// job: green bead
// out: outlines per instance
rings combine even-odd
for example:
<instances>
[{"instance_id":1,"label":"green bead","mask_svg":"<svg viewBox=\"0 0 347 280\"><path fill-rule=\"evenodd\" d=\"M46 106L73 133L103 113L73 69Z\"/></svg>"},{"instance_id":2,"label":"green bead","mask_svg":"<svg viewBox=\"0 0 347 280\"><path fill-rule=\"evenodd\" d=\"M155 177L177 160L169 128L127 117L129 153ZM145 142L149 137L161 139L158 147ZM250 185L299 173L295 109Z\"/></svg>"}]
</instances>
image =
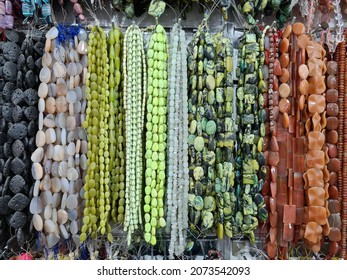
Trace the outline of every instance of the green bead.
<instances>
[{"instance_id":1,"label":"green bead","mask_svg":"<svg viewBox=\"0 0 347 280\"><path fill-rule=\"evenodd\" d=\"M194 147L196 151L201 152L204 148L204 139L200 136L199 136L195 138L194 143Z\"/></svg>"}]
</instances>

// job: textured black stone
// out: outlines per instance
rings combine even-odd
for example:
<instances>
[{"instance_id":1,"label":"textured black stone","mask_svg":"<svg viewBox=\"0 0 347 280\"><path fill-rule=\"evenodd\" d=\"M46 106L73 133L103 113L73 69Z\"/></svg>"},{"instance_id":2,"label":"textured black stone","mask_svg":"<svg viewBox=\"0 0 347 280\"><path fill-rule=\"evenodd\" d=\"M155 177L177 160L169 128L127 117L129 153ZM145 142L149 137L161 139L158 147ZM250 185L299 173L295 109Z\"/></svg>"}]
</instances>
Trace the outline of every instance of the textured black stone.
<instances>
[{"instance_id":1,"label":"textured black stone","mask_svg":"<svg viewBox=\"0 0 347 280\"><path fill-rule=\"evenodd\" d=\"M38 109L34 106L30 106L25 109L24 114L26 117L28 121L33 121L38 119L38 115L39 113Z\"/></svg>"},{"instance_id":2,"label":"textured black stone","mask_svg":"<svg viewBox=\"0 0 347 280\"><path fill-rule=\"evenodd\" d=\"M42 67L42 57L39 57L35 62L36 67L38 68L36 69L41 69Z\"/></svg>"},{"instance_id":3,"label":"textured black stone","mask_svg":"<svg viewBox=\"0 0 347 280\"><path fill-rule=\"evenodd\" d=\"M3 54L5 59L9 61L16 62L20 53L20 48L16 43L10 42L6 42L3 47Z\"/></svg>"},{"instance_id":4,"label":"textured black stone","mask_svg":"<svg viewBox=\"0 0 347 280\"><path fill-rule=\"evenodd\" d=\"M18 70L23 70L26 65L26 60L24 54L20 54L18 58L17 64Z\"/></svg>"},{"instance_id":5,"label":"textured black stone","mask_svg":"<svg viewBox=\"0 0 347 280\"><path fill-rule=\"evenodd\" d=\"M24 246L26 239L26 237L24 232L22 228L19 228L16 233L17 241L19 246L22 247Z\"/></svg>"},{"instance_id":6,"label":"textured black stone","mask_svg":"<svg viewBox=\"0 0 347 280\"><path fill-rule=\"evenodd\" d=\"M7 141L4 145L4 152L3 150L4 155L6 158L10 158L12 155L12 151L11 146L13 146L9 143Z\"/></svg>"},{"instance_id":7,"label":"textured black stone","mask_svg":"<svg viewBox=\"0 0 347 280\"><path fill-rule=\"evenodd\" d=\"M16 80L16 84L18 88L22 88L24 87L23 76L22 72L20 71L18 71Z\"/></svg>"},{"instance_id":8,"label":"textured black stone","mask_svg":"<svg viewBox=\"0 0 347 280\"><path fill-rule=\"evenodd\" d=\"M14 123L17 123L21 121L23 116L23 111L21 107L17 105L15 105L12 110L12 119Z\"/></svg>"},{"instance_id":9,"label":"textured black stone","mask_svg":"<svg viewBox=\"0 0 347 280\"><path fill-rule=\"evenodd\" d=\"M9 104L3 104L2 109L2 117L6 120L4 121L11 122L12 120L12 106Z\"/></svg>"},{"instance_id":10,"label":"textured black stone","mask_svg":"<svg viewBox=\"0 0 347 280\"><path fill-rule=\"evenodd\" d=\"M2 118L2 114L0 117L0 131L4 131L6 126L6 121ZM0 112L1 115L2 113L2 106L0 106L1 107Z\"/></svg>"},{"instance_id":11,"label":"textured black stone","mask_svg":"<svg viewBox=\"0 0 347 280\"><path fill-rule=\"evenodd\" d=\"M25 90L24 94L25 98L25 102L30 106L36 106L38 102L39 98L37 91L31 88L30 88L26 90Z\"/></svg>"},{"instance_id":12,"label":"textured black stone","mask_svg":"<svg viewBox=\"0 0 347 280\"><path fill-rule=\"evenodd\" d=\"M18 211L16 211L12 216L10 220L10 226L16 229L22 228L26 223L27 221L27 217L25 213Z\"/></svg>"},{"instance_id":13,"label":"textured black stone","mask_svg":"<svg viewBox=\"0 0 347 280\"><path fill-rule=\"evenodd\" d=\"M11 179L10 184L10 190L15 194L20 193L23 189L26 183L22 176L18 175L16 175Z\"/></svg>"},{"instance_id":14,"label":"textured black stone","mask_svg":"<svg viewBox=\"0 0 347 280\"><path fill-rule=\"evenodd\" d=\"M30 70L26 72L25 76L24 83L27 89L28 88L34 88L36 84L38 79L34 72L31 70ZM32 104L27 104L30 105Z\"/></svg>"},{"instance_id":15,"label":"textured black stone","mask_svg":"<svg viewBox=\"0 0 347 280\"><path fill-rule=\"evenodd\" d=\"M10 163L11 165L12 158L8 158L5 163L3 170L3 174L6 178L7 177L11 175Z\"/></svg>"},{"instance_id":16,"label":"textured black stone","mask_svg":"<svg viewBox=\"0 0 347 280\"><path fill-rule=\"evenodd\" d=\"M29 51L30 52L30 56L33 50L33 42L30 40L26 38L23 42L21 46L21 50L24 54L25 51Z\"/></svg>"},{"instance_id":17,"label":"textured black stone","mask_svg":"<svg viewBox=\"0 0 347 280\"><path fill-rule=\"evenodd\" d=\"M3 73L4 77L7 81L14 82L16 81L17 73L17 65L14 63L10 61L8 61L4 64Z\"/></svg>"},{"instance_id":18,"label":"textured black stone","mask_svg":"<svg viewBox=\"0 0 347 280\"><path fill-rule=\"evenodd\" d=\"M30 70L34 70L35 68L35 62L32 56L28 56L26 60L26 64L27 66Z\"/></svg>"},{"instance_id":19,"label":"textured black stone","mask_svg":"<svg viewBox=\"0 0 347 280\"><path fill-rule=\"evenodd\" d=\"M28 146L30 154L31 153L33 153L36 149L36 141L35 137L31 137L29 140Z\"/></svg>"},{"instance_id":20,"label":"textured black stone","mask_svg":"<svg viewBox=\"0 0 347 280\"><path fill-rule=\"evenodd\" d=\"M19 35L16 31L12 30L5 30L5 35L8 41L15 42L13 43L18 43L20 39L19 36Z\"/></svg>"},{"instance_id":21,"label":"textured black stone","mask_svg":"<svg viewBox=\"0 0 347 280\"><path fill-rule=\"evenodd\" d=\"M16 140L12 145L12 152L15 157L22 157L25 151L25 149L24 145L21 140Z\"/></svg>"},{"instance_id":22,"label":"textured black stone","mask_svg":"<svg viewBox=\"0 0 347 280\"><path fill-rule=\"evenodd\" d=\"M22 139L26 137L27 133L27 128L24 124L20 123L16 124L14 124L8 131L8 135L14 139Z\"/></svg>"},{"instance_id":23,"label":"textured black stone","mask_svg":"<svg viewBox=\"0 0 347 280\"><path fill-rule=\"evenodd\" d=\"M34 45L34 49L38 56L41 57L43 56L44 50L44 44L42 42L38 42Z\"/></svg>"},{"instance_id":24,"label":"textured black stone","mask_svg":"<svg viewBox=\"0 0 347 280\"><path fill-rule=\"evenodd\" d=\"M32 121L28 124L28 136L31 137L36 136L36 134L38 130L38 126L37 119Z\"/></svg>"},{"instance_id":25,"label":"textured black stone","mask_svg":"<svg viewBox=\"0 0 347 280\"><path fill-rule=\"evenodd\" d=\"M19 88L18 88L16 89L15 89L11 97L11 100L13 104L17 105L24 101L25 100L25 96L23 91Z\"/></svg>"},{"instance_id":26,"label":"textured black stone","mask_svg":"<svg viewBox=\"0 0 347 280\"><path fill-rule=\"evenodd\" d=\"M11 196L10 195L6 195L2 197L0 197L0 215L6 216L10 214L12 212L11 208L8 207L8 204L11 199Z\"/></svg>"},{"instance_id":27,"label":"textured black stone","mask_svg":"<svg viewBox=\"0 0 347 280\"><path fill-rule=\"evenodd\" d=\"M16 158L13 159L10 166L11 167L11 171L15 174L17 175L17 174L19 175L23 173L24 171L25 173L25 166L24 162L20 159L16 157Z\"/></svg>"},{"instance_id":28,"label":"textured black stone","mask_svg":"<svg viewBox=\"0 0 347 280\"><path fill-rule=\"evenodd\" d=\"M28 206L30 202L29 198L25 195L21 193L17 193L14 197L12 197L10 201L8 203L8 207L13 210L16 211L21 211Z\"/></svg>"},{"instance_id":29,"label":"textured black stone","mask_svg":"<svg viewBox=\"0 0 347 280\"><path fill-rule=\"evenodd\" d=\"M0 173L2 173L3 168L5 164L5 162L3 158L0 158Z\"/></svg>"},{"instance_id":30,"label":"textured black stone","mask_svg":"<svg viewBox=\"0 0 347 280\"><path fill-rule=\"evenodd\" d=\"M12 94L16 87L14 83L10 82L6 82L4 86L2 95L4 99L5 102L10 102L11 100L11 98Z\"/></svg>"},{"instance_id":31,"label":"textured black stone","mask_svg":"<svg viewBox=\"0 0 347 280\"><path fill-rule=\"evenodd\" d=\"M5 183L4 183L1 195L3 196L10 195L11 195L9 187L10 183L11 177L7 176L9 177L6 177Z\"/></svg>"}]
</instances>

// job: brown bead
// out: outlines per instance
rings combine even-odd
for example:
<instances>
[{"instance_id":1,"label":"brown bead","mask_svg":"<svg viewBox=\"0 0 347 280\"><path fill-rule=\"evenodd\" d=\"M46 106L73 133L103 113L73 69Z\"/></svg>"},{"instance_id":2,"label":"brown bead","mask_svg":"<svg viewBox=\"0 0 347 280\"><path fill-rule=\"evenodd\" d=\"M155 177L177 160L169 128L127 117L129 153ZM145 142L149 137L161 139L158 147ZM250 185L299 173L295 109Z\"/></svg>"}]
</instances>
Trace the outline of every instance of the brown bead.
<instances>
[{"instance_id":1,"label":"brown bead","mask_svg":"<svg viewBox=\"0 0 347 280\"><path fill-rule=\"evenodd\" d=\"M288 24L290 25L287 25L283 32L282 37L283 38L288 38L292 31L292 25Z\"/></svg>"},{"instance_id":2,"label":"brown bead","mask_svg":"<svg viewBox=\"0 0 347 280\"><path fill-rule=\"evenodd\" d=\"M338 200L335 200L331 199L329 200L328 201L328 208L331 214L332 213L340 213L340 204Z\"/></svg>"},{"instance_id":3,"label":"brown bead","mask_svg":"<svg viewBox=\"0 0 347 280\"><path fill-rule=\"evenodd\" d=\"M337 80L336 76L332 75L329 75L327 79L327 84L328 88L333 89L337 89Z\"/></svg>"},{"instance_id":4,"label":"brown bead","mask_svg":"<svg viewBox=\"0 0 347 280\"><path fill-rule=\"evenodd\" d=\"M338 127L339 122L337 118L338 117L328 117L327 120L326 128L330 130L336 130Z\"/></svg>"},{"instance_id":5,"label":"brown bead","mask_svg":"<svg viewBox=\"0 0 347 280\"><path fill-rule=\"evenodd\" d=\"M270 151L269 154L269 164L273 166L277 166L279 161L279 154L278 152L274 152Z\"/></svg>"},{"instance_id":6,"label":"brown bead","mask_svg":"<svg viewBox=\"0 0 347 280\"><path fill-rule=\"evenodd\" d=\"M280 63L281 62L277 59L275 59L273 67L273 74L277 76L281 76L282 75L282 71Z\"/></svg>"},{"instance_id":7,"label":"brown bead","mask_svg":"<svg viewBox=\"0 0 347 280\"><path fill-rule=\"evenodd\" d=\"M336 172L330 172L329 184L332 185L336 185L338 180L338 177Z\"/></svg>"},{"instance_id":8,"label":"brown bead","mask_svg":"<svg viewBox=\"0 0 347 280\"><path fill-rule=\"evenodd\" d=\"M270 197L269 201L270 207L270 209L271 213L275 213L276 211L277 199L273 197Z\"/></svg>"},{"instance_id":9,"label":"brown bead","mask_svg":"<svg viewBox=\"0 0 347 280\"><path fill-rule=\"evenodd\" d=\"M316 131L312 131L308 133L308 146L310 150L321 150L325 142L325 136L322 132Z\"/></svg>"},{"instance_id":10,"label":"brown bead","mask_svg":"<svg viewBox=\"0 0 347 280\"><path fill-rule=\"evenodd\" d=\"M262 150L264 151L268 150L268 149L270 142L270 137L267 135L264 137L263 146Z\"/></svg>"},{"instance_id":11,"label":"brown bead","mask_svg":"<svg viewBox=\"0 0 347 280\"><path fill-rule=\"evenodd\" d=\"M270 242L273 243L276 241L277 235L277 228L273 227L271 227L269 232L270 234Z\"/></svg>"},{"instance_id":12,"label":"brown bead","mask_svg":"<svg viewBox=\"0 0 347 280\"><path fill-rule=\"evenodd\" d=\"M328 89L326 92L326 98L327 102L332 103L336 103L338 100L338 91L335 89Z\"/></svg>"},{"instance_id":13,"label":"brown bead","mask_svg":"<svg viewBox=\"0 0 347 280\"><path fill-rule=\"evenodd\" d=\"M270 150L274 152L278 152L279 150L278 141L277 143L277 138L273 136L271 138L270 146Z\"/></svg>"},{"instance_id":14,"label":"brown bead","mask_svg":"<svg viewBox=\"0 0 347 280\"><path fill-rule=\"evenodd\" d=\"M299 109L302 111L303 110L305 106L305 102L306 100L305 95L301 94L303 95L300 95L299 102Z\"/></svg>"},{"instance_id":15,"label":"brown bead","mask_svg":"<svg viewBox=\"0 0 347 280\"><path fill-rule=\"evenodd\" d=\"M278 250L276 243L268 243L267 246L267 253L270 259L272 259L276 258L277 254L277 250Z\"/></svg>"},{"instance_id":16,"label":"brown bead","mask_svg":"<svg viewBox=\"0 0 347 280\"><path fill-rule=\"evenodd\" d=\"M299 67L298 71L299 73L300 78L304 80L306 80L309 74L309 70L306 64L301 64Z\"/></svg>"},{"instance_id":17,"label":"brown bead","mask_svg":"<svg viewBox=\"0 0 347 280\"><path fill-rule=\"evenodd\" d=\"M271 196L275 198L277 197L277 183L273 182L270 182L270 186Z\"/></svg>"},{"instance_id":18,"label":"brown bead","mask_svg":"<svg viewBox=\"0 0 347 280\"><path fill-rule=\"evenodd\" d=\"M278 212L273 212L275 213L270 213L269 216L270 223L271 227L275 227L277 226L278 218Z\"/></svg>"},{"instance_id":19,"label":"brown bead","mask_svg":"<svg viewBox=\"0 0 347 280\"><path fill-rule=\"evenodd\" d=\"M339 172L340 170L340 160L336 158L332 158L328 164L328 170L332 172Z\"/></svg>"},{"instance_id":20,"label":"brown bead","mask_svg":"<svg viewBox=\"0 0 347 280\"><path fill-rule=\"evenodd\" d=\"M279 111L283 113L285 112L288 113L290 111L291 107L289 100L285 98L284 98L280 100L279 104L278 108L279 106Z\"/></svg>"},{"instance_id":21,"label":"brown bead","mask_svg":"<svg viewBox=\"0 0 347 280\"><path fill-rule=\"evenodd\" d=\"M277 76L274 76L273 81L273 90L276 91L278 90L279 84Z\"/></svg>"},{"instance_id":22,"label":"brown bead","mask_svg":"<svg viewBox=\"0 0 347 280\"><path fill-rule=\"evenodd\" d=\"M336 256L338 254L339 250L339 244L336 242L330 241L332 242L329 242L328 250L329 252L332 256Z\"/></svg>"},{"instance_id":23,"label":"brown bead","mask_svg":"<svg viewBox=\"0 0 347 280\"><path fill-rule=\"evenodd\" d=\"M300 93L303 95L307 95L308 93L309 86L309 82L307 80L303 80L300 82L299 89Z\"/></svg>"},{"instance_id":24,"label":"brown bead","mask_svg":"<svg viewBox=\"0 0 347 280\"><path fill-rule=\"evenodd\" d=\"M289 64L289 54L287 53L282 53L279 59L281 67L284 68L286 68Z\"/></svg>"},{"instance_id":25,"label":"brown bead","mask_svg":"<svg viewBox=\"0 0 347 280\"><path fill-rule=\"evenodd\" d=\"M305 25L303 23L299 22L295 23L294 23L292 27L292 30L295 35L300 35L304 33L305 33Z\"/></svg>"},{"instance_id":26,"label":"brown bead","mask_svg":"<svg viewBox=\"0 0 347 280\"><path fill-rule=\"evenodd\" d=\"M286 83L282 83L279 87L278 92L279 90L279 95L283 98L287 98L290 94L290 86Z\"/></svg>"},{"instance_id":27,"label":"brown bead","mask_svg":"<svg viewBox=\"0 0 347 280\"><path fill-rule=\"evenodd\" d=\"M327 213L325 208L321 206L309 206L308 209L309 220L317 223L321 225L324 225L327 221Z\"/></svg>"},{"instance_id":28,"label":"brown bead","mask_svg":"<svg viewBox=\"0 0 347 280\"><path fill-rule=\"evenodd\" d=\"M330 158L336 158L338 155L338 150L336 145L328 144L327 143L328 147L328 153Z\"/></svg>"},{"instance_id":29,"label":"brown bead","mask_svg":"<svg viewBox=\"0 0 347 280\"><path fill-rule=\"evenodd\" d=\"M273 98L273 106L278 106L279 100L279 95L278 91L275 91L272 96Z\"/></svg>"},{"instance_id":30,"label":"brown bead","mask_svg":"<svg viewBox=\"0 0 347 280\"><path fill-rule=\"evenodd\" d=\"M310 113L322 113L325 109L326 106L325 97L321 95L315 94L311 94L308 98L308 109Z\"/></svg>"},{"instance_id":31,"label":"brown bead","mask_svg":"<svg viewBox=\"0 0 347 280\"><path fill-rule=\"evenodd\" d=\"M288 38L284 38L284 40L283 38L280 44L280 51L281 53L285 53L288 52L289 48L289 42Z\"/></svg>"},{"instance_id":32,"label":"brown bead","mask_svg":"<svg viewBox=\"0 0 347 280\"><path fill-rule=\"evenodd\" d=\"M309 150L306 155L306 166L310 168L317 168L322 170L324 168L325 164L325 155L323 151L319 150Z\"/></svg>"},{"instance_id":33,"label":"brown bead","mask_svg":"<svg viewBox=\"0 0 347 280\"><path fill-rule=\"evenodd\" d=\"M309 40L308 36L304 34L300 34L302 35L298 36L297 41L296 41L299 48L304 49L307 47Z\"/></svg>"},{"instance_id":34,"label":"brown bead","mask_svg":"<svg viewBox=\"0 0 347 280\"><path fill-rule=\"evenodd\" d=\"M338 190L336 186L332 185L331 186L330 185L328 189L329 193L329 199L338 199Z\"/></svg>"},{"instance_id":35,"label":"brown bead","mask_svg":"<svg viewBox=\"0 0 347 280\"><path fill-rule=\"evenodd\" d=\"M286 83L288 82L290 77L289 72L286 68L282 68L282 74L279 79L281 82L282 83Z\"/></svg>"},{"instance_id":36,"label":"brown bead","mask_svg":"<svg viewBox=\"0 0 347 280\"><path fill-rule=\"evenodd\" d=\"M284 112L283 114L283 118L282 122L283 128L289 128L290 121L289 118L288 113Z\"/></svg>"},{"instance_id":37,"label":"brown bead","mask_svg":"<svg viewBox=\"0 0 347 280\"><path fill-rule=\"evenodd\" d=\"M331 228L331 229L330 233L328 237L330 241L337 242L341 241L341 233L340 229L336 228Z\"/></svg>"},{"instance_id":38,"label":"brown bead","mask_svg":"<svg viewBox=\"0 0 347 280\"><path fill-rule=\"evenodd\" d=\"M331 130L327 132L326 137L328 143L332 144L336 144L338 140L338 134L336 130Z\"/></svg>"},{"instance_id":39,"label":"brown bead","mask_svg":"<svg viewBox=\"0 0 347 280\"><path fill-rule=\"evenodd\" d=\"M314 76L309 78L309 82L308 93L311 94L320 94L324 93L326 89L325 78L324 76Z\"/></svg>"},{"instance_id":40,"label":"brown bead","mask_svg":"<svg viewBox=\"0 0 347 280\"><path fill-rule=\"evenodd\" d=\"M329 75L337 75L338 67L338 63L335 61L328 61L327 66L327 71Z\"/></svg>"},{"instance_id":41,"label":"brown bead","mask_svg":"<svg viewBox=\"0 0 347 280\"><path fill-rule=\"evenodd\" d=\"M308 188L307 195L308 205L311 206L324 206L325 200L325 192L323 188L317 187L313 187L309 189Z\"/></svg>"},{"instance_id":42,"label":"brown bead","mask_svg":"<svg viewBox=\"0 0 347 280\"><path fill-rule=\"evenodd\" d=\"M335 103L328 103L326 107L326 111L328 116L336 117L338 115L339 109L338 105Z\"/></svg>"}]
</instances>

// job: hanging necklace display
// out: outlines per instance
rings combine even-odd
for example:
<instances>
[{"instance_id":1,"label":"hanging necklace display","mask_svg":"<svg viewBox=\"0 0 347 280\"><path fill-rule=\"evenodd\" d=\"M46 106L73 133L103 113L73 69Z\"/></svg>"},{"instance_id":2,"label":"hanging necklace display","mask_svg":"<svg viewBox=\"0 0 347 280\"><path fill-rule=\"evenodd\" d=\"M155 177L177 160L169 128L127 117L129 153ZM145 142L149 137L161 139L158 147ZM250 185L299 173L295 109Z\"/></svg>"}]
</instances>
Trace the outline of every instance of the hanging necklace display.
<instances>
[{"instance_id":1,"label":"hanging necklace display","mask_svg":"<svg viewBox=\"0 0 347 280\"><path fill-rule=\"evenodd\" d=\"M110 67L107 46L106 34L102 28L98 26L94 26L89 36L88 57L88 73L86 83L86 95L87 101L86 118L84 124L88 137L87 170L87 174L85 178L84 191L85 207L83 215L83 223L82 232L80 237L82 242L86 240L87 234L91 234L91 238L95 240L99 237L107 234L108 241L112 243L113 237L111 231L110 221L111 213L111 201L112 197L111 190L110 149L110 125L109 121L110 113L109 69Z\"/></svg>"},{"instance_id":2,"label":"hanging necklace display","mask_svg":"<svg viewBox=\"0 0 347 280\"><path fill-rule=\"evenodd\" d=\"M38 77L41 66L40 60L43 50L43 41L42 33L38 32L36 36L31 36L33 31L29 30L27 36L19 34L15 31L6 31L7 42L1 42L2 55L1 76L0 113L0 251L2 256L9 256L31 248L29 241L32 237L30 227L31 215L29 211L29 204L33 194L33 179L30 171L32 167L37 172L38 176L42 175L42 169L31 164L30 157L36 148L35 141L35 136L37 129L37 122L38 112L37 107L38 99L37 95Z\"/></svg>"},{"instance_id":3,"label":"hanging necklace display","mask_svg":"<svg viewBox=\"0 0 347 280\"><path fill-rule=\"evenodd\" d=\"M86 32L77 26L66 27L60 25L59 30L69 30L65 32L59 32L57 27L52 27L46 34L45 51L42 58L42 69L40 73L40 79L41 83L38 90L39 130L36 135L36 142L37 148L30 158L33 162L32 175L35 180L34 197L31 202L30 210L33 215L33 224L36 230L43 233L44 246L49 249L57 245L60 239L66 240L71 237L78 247L79 239L80 224L82 217L82 203L83 193L80 192L83 186L86 167L87 139L82 124L85 118L86 102L85 98L86 62L87 47L86 42Z\"/></svg>"},{"instance_id":4,"label":"hanging necklace display","mask_svg":"<svg viewBox=\"0 0 347 280\"><path fill-rule=\"evenodd\" d=\"M113 28L109 31L108 44L109 68L109 90L110 94L109 99L109 123L108 121L110 142L109 153L109 159L110 185L112 196L111 216L114 223L122 223L124 220L125 194L125 157L124 150L125 142L124 135L125 123L124 102L122 86L121 71L122 69L121 60L123 41L124 36L119 28L113 25Z\"/></svg>"},{"instance_id":5,"label":"hanging necklace display","mask_svg":"<svg viewBox=\"0 0 347 280\"><path fill-rule=\"evenodd\" d=\"M168 80L168 69L167 38L165 30L163 26L157 23L156 27L150 37L147 53L147 63L148 69L147 90L146 141L145 195L144 199L145 241L154 245L157 243L156 236L157 231L166 226L164 214L164 201L166 178L166 166L165 161L166 157L167 125L167 110ZM155 17L157 22L160 15L165 11L165 2L150 3L149 14Z\"/></svg>"},{"instance_id":6,"label":"hanging necklace display","mask_svg":"<svg viewBox=\"0 0 347 280\"><path fill-rule=\"evenodd\" d=\"M124 92L125 123L125 152L126 159L125 180L125 202L126 204L124 218L124 229L127 233L127 242L129 246L132 242L132 237L135 232L142 224L142 207L141 203L142 198L143 174L143 140L145 108L147 93L147 66L144 48L143 34L138 26L133 23L127 29L124 39L123 55L122 60L123 64L124 86L123 88Z\"/></svg>"},{"instance_id":7,"label":"hanging necklace display","mask_svg":"<svg viewBox=\"0 0 347 280\"><path fill-rule=\"evenodd\" d=\"M279 43L277 29L272 27L268 29L266 39L265 37L264 50L265 58L264 62L263 73L264 80L267 84L267 92L264 96L264 108L268 106L267 119L269 126L268 133L264 138L264 142L262 151L266 159L269 157L268 153L274 154L279 151L277 140L277 124L279 112L278 107L278 80L277 76L279 73L278 49ZM262 193L265 197L263 198L269 201L270 206L269 213L270 227L269 231L270 235L269 243L267 245L267 252L270 258L273 259L277 256L277 232L278 214L276 202L277 196L277 166L273 166L268 163L266 167L266 176ZM268 194L271 197L266 197Z\"/></svg>"},{"instance_id":8,"label":"hanging necklace display","mask_svg":"<svg viewBox=\"0 0 347 280\"><path fill-rule=\"evenodd\" d=\"M189 181L188 158L188 105L187 82L187 48L185 34L179 21L173 27L170 38L169 61L169 76L170 74L168 89L168 115L167 170L166 213L167 233L170 234L170 240L169 255L170 259L182 256L185 249L188 225L188 197Z\"/></svg>"},{"instance_id":9,"label":"hanging necklace display","mask_svg":"<svg viewBox=\"0 0 347 280\"><path fill-rule=\"evenodd\" d=\"M253 244L255 240L254 230L258 227L258 218L263 221L267 220L268 214L265 208L264 200L260 192L264 183L266 169L265 164L266 160L262 152L263 140L265 136L265 127L266 113L263 108L264 102L263 94L266 92L266 85L263 79L262 71L265 59L264 52L264 40L266 29L263 34L256 26L251 30L247 30L240 41L239 48L238 83L237 94L237 120L238 128L237 135L238 145L236 163L236 180L237 212L235 216L235 221L238 234L243 234L248 236Z\"/></svg>"},{"instance_id":10,"label":"hanging necklace display","mask_svg":"<svg viewBox=\"0 0 347 280\"><path fill-rule=\"evenodd\" d=\"M308 141L308 149L305 158L305 166L304 181L305 193L307 197L306 201L308 206L306 214L304 218L304 244L314 252L319 252L321 245L321 239L329 234L330 230L327 217L329 216L327 197L329 176L326 165L329 161L329 157L323 148L325 137L328 143L333 144L337 142L337 137L324 136L325 132L326 121L325 116L326 100L324 94L326 89L325 78L326 67L324 61L325 55L325 51L319 43L309 40L305 47L307 55L308 77L308 96L306 100L306 105L301 112L306 116L305 131Z\"/></svg>"},{"instance_id":11,"label":"hanging necklace display","mask_svg":"<svg viewBox=\"0 0 347 280\"><path fill-rule=\"evenodd\" d=\"M327 123L326 130L328 135L337 133L338 127L338 121L337 117L339 113L338 97L339 97L337 76L338 72L338 65L335 61L331 60L327 62L327 73L328 75L326 83L328 88L326 92L326 96L327 106L326 110L327 116ZM339 246L338 244L341 240L341 232L340 227L341 223L340 208L340 203L338 199L338 190L336 185L331 184L329 175L329 187L328 191L329 195L329 201L328 199L330 215L328 218L329 224L331 228L328 236L329 240L329 252L331 256L336 256L339 251ZM329 164L327 166L330 173L335 172L339 177L341 163L338 157L338 142L333 144L326 143L330 160Z\"/></svg>"}]
</instances>

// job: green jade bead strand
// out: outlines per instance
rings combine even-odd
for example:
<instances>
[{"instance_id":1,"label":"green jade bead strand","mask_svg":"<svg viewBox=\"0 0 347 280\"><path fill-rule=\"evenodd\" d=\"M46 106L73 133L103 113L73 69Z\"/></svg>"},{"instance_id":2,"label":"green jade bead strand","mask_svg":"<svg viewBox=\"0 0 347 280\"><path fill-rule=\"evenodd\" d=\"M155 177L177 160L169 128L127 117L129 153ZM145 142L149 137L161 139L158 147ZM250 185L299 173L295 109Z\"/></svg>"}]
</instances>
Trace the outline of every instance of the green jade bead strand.
<instances>
[{"instance_id":1,"label":"green jade bead strand","mask_svg":"<svg viewBox=\"0 0 347 280\"><path fill-rule=\"evenodd\" d=\"M157 230L166 226L166 222L164 216L164 205L165 167L166 138L167 138L166 132L167 128L166 121L166 117L167 109L166 109L168 85L167 62L167 39L165 31L162 25L157 25L153 33L150 38L147 54L148 74L148 87L146 135L146 152L145 156L146 160L145 181L146 184L145 189L144 208L145 216L145 241L154 245L157 243L156 236Z\"/></svg>"},{"instance_id":2,"label":"green jade bead strand","mask_svg":"<svg viewBox=\"0 0 347 280\"><path fill-rule=\"evenodd\" d=\"M85 241L87 237L87 232L95 240L98 232L104 235L107 231L109 241L112 241L111 228L108 222L111 205L110 202L109 176L108 165L109 161L108 146L109 142L107 121L109 108L108 101L109 94L108 87L108 77L109 69L106 42L106 36L103 30L99 27L94 27L89 35L88 58L88 76L86 84L87 106L85 123L83 124L87 131L88 143L87 161L88 165L84 188L85 207L84 212L83 224L80 238L81 242Z\"/></svg>"},{"instance_id":3,"label":"green jade bead strand","mask_svg":"<svg viewBox=\"0 0 347 280\"><path fill-rule=\"evenodd\" d=\"M142 223L140 200L142 202L142 171L143 173L142 162L143 138L142 138L144 122L144 103L146 96L147 89L146 72L146 68L143 39L142 33L138 26L133 24L127 28L124 39L123 55L124 93L125 125L126 151L125 172L126 170L125 183L125 204L124 231L128 231L127 240L129 246L132 241L132 236Z\"/></svg>"},{"instance_id":4,"label":"green jade bead strand","mask_svg":"<svg viewBox=\"0 0 347 280\"><path fill-rule=\"evenodd\" d=\"M110 103L109 130L110 142L110 164L111 178L112 206L111 215L114 223L120 223L124 221L125 191L125 164L124 141L123 130L124 132L124 112L123 95L121 82L121 50L123 42L123 35L119 28L114 26L109 32L108 43L109 53L108 51L110 68L109 71Z\"/></svg>"}]
</instances>

